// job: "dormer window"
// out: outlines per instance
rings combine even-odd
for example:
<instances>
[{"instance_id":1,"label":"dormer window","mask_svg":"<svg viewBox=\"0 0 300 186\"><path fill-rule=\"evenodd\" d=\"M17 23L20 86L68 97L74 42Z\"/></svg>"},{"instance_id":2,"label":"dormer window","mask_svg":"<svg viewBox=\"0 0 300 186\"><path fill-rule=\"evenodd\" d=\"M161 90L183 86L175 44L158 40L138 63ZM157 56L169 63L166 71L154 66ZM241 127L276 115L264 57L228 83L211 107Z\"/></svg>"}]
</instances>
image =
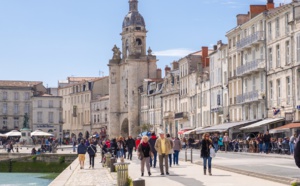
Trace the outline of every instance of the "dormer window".
<instances>
[{"instance_id":1,"label":"dormer window","mask_svg":"<svg viewBox=\"0 0 300 186\"><path fill-rule=\"evenodd\" d=\"M139 31L141 30L141 27L136 27L136 30Z\"/></svg>"}]
</instances>

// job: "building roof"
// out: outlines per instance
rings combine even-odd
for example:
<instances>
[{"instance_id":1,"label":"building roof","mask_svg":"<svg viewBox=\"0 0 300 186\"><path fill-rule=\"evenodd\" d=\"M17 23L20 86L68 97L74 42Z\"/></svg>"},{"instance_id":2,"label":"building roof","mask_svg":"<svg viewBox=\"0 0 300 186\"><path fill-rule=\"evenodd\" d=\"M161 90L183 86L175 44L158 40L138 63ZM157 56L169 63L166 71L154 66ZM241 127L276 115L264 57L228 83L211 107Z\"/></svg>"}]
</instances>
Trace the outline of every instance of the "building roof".
<instances>
[{"instance_id":1,"label":"building roof","mask_svg":"<svg viewBox=\"0 0 300 186\"><path fill-rule=\"evenodd\" d=\"M98 77L69 77L67 78L69 82L74 82L89 81L94 80L100 78Z\"/></svg>"},{"instance_id":2,"label":"building roof","mask_svg":"<svg viewBox=\"0 0 300 186\"><path fill-rule=\"evenodd\" d=\"M12 81L8 80L0 80L0 87L31 87L35 86L39 84L40 84L44 83L40 81L16 81L10 80Z\"/></svg>"},{"instance_id":3,"label":"building roof","mask_svg":"<svg viewBox=\"0 0 300 186\"><path fill-rule=\"evenodd\" d=\"M83 80L76 83L73 83L63 87L61 87L61 89L66 88L67 88L78 85L84 84L86 82L93 82L109 77L107 76L103 77L90 77L90 80L88 77L87 79L83 79ZM79 81L79 77L75 77L78 78Z\"/></svg>"}]
</instances>

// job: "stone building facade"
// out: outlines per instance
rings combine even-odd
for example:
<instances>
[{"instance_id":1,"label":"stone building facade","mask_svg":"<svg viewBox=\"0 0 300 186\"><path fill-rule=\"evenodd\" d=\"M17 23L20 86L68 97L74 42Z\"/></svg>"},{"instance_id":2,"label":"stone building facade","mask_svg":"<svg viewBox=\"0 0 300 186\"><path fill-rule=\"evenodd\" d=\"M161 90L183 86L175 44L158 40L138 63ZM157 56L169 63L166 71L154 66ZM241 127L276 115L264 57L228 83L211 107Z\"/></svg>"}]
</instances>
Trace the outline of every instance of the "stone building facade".
<instances>
[{"instance_id":1,"label":"stone building facade","mask_svg":"<svg viewBox=\"0 0 300 186\"><path fill-rule=\"evenodd\" d=\"M129 0L129 12L124 18L121 36L122 36L122 46L121 50L115 46L113 49L113 57L109 62L109 87L110 103L109 107L110 112L109 116L110 120L110 124L109 129L111 137L116 137L120 135L126 136L131 135L136 135L133 128L140 125L139 120L139 94L138 89L143 83L143 79L156 78L157 76L156 56L152 55L150 47L146 53L146 42L147 32L144 19L138 10L138 0Z\"/></svg>"},{"instance_id":2,"label":"stone building facade","mask_svg":"<svg viewBox=\"0 0 300 186\"><path fill-rule=\"evenodd\" d=\"M63 113L62 104L62 97L58 96L54 96L47 94L40 94L42 95L37 95L32 97L32 110L33 114L32 123L33 127L32 128L33 130L37 130L37 129L53 134L56 139L63 139L63 122L62 111Z\"/></svg>"},{"instance_id":3,"label":"stone building facade","mask_svg":"<svg viewBox=\"0 0 300 186\"><path fill-rule=\"evenodd\" d=\"M31 130L33 127L33 119L32 102L31 98L36 95L46 92L46 88L43 86L42 82L36 81L38 82L32 81L8 81L0 80L0 106L1 110L0 115L0 132L4 133L14 129L19 129L23 128L24 116L27 113L29 117L29 126Z\"/></svg>"}]
</instances>

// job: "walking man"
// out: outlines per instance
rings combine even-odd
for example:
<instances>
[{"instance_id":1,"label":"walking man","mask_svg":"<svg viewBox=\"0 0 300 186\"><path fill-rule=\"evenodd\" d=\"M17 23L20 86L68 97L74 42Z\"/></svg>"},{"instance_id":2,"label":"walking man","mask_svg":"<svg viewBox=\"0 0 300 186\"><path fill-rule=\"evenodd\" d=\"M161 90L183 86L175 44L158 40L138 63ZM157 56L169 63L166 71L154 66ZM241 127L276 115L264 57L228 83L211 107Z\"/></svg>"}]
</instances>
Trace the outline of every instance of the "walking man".
<instances>
[{"instance_id":1,"label":"walking man","mask_svg":"<svg viewBox=\"0 0 300 186\"><path fill-rule=\"evenodd\" d=\"M126 140L126 144L128 151L128 155L127 159L133 160L132 159L132 155L133 149L135 146L135 140L131 137L133 136L129 136L127 142Z\"/></svg>"},{"instance_id":2,"label":"walking man","mask_svg":"<svg viewBox=\"0 0 300 186\"><path fill-rule=\"evenodd\" d=\"M79 161L80 163L80 169L83 169L84 167L85 156L87 149L84 143L84 141L85 140L81 139L80 144L79 144L77 149Z\"/></svg>"},{"instance_id":3,"label":"walking man","mask_svg":"<svg viewBox=\"0 0 300 186\"><path fill-rule=\"evenodd\" d=\"M164 132L159 132L160 136L157 140L155 144L155 148L157 152L159 155L159 163L161 174L162 175L164 175L163 163L164 161L165 166L165 170L167 175L169 175L168 168L168 155L171 149L171 144L169 140L169 139L166 138Z\"/></svg>"},{"instance_id":4,"label":"walking man","mask_svg":"<svg viewBox=\"0 0 300 186\"><path fill-rule=\"evenodd\" d=\"M151 138L149 139L149 143L152 149L153 157L150 156L150 167L156 168L157 154L157 152L155 148L155 144L157 140L156 134L154 132L151 134Z\"/></svg>"},{"instance_id":5,"label":"walking man","mask_svg":"<svg viewBox=\"0 0 300 186\"><path fill-rule=\"evenodd\" d=\"M229 151L228 150L229 140L228 132L227 134L226 132L223 138L223 143L225 148L225 152Z\"/></svg>"}]
</instances>

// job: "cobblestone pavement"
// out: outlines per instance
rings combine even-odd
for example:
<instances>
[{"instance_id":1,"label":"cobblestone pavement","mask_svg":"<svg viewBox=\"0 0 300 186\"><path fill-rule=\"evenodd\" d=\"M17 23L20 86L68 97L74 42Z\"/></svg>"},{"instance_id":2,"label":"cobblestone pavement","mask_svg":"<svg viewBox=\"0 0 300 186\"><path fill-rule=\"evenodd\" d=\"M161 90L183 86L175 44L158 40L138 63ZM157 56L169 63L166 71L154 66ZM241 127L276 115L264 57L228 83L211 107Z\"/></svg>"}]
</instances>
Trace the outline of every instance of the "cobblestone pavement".
<instances>
[{"instance_id":1,"label":"cobblestone pavement","mask_svg":"<svg viewBox=\"0 0 300 186\"><path fill-rule=\"evenodd\" d=\"M59 185L72 186L115 186L116 184L116 178L113 178L114 175L111 175L111 174L107 168L103 168L101 163L101 156L98 152L96 157L95 158L95 164L94 169L90 168L89 167L89 156L90 155L86 154L84 169L80 169L79 161L78 158L60 175L49 185L57 186ZM64 150L64 152L67 152L71 150L69 150ZM70 152L68 153L72 153L74 152ZM70 172L69 174L67 173Z\"/></svg>"}]
</instances>

